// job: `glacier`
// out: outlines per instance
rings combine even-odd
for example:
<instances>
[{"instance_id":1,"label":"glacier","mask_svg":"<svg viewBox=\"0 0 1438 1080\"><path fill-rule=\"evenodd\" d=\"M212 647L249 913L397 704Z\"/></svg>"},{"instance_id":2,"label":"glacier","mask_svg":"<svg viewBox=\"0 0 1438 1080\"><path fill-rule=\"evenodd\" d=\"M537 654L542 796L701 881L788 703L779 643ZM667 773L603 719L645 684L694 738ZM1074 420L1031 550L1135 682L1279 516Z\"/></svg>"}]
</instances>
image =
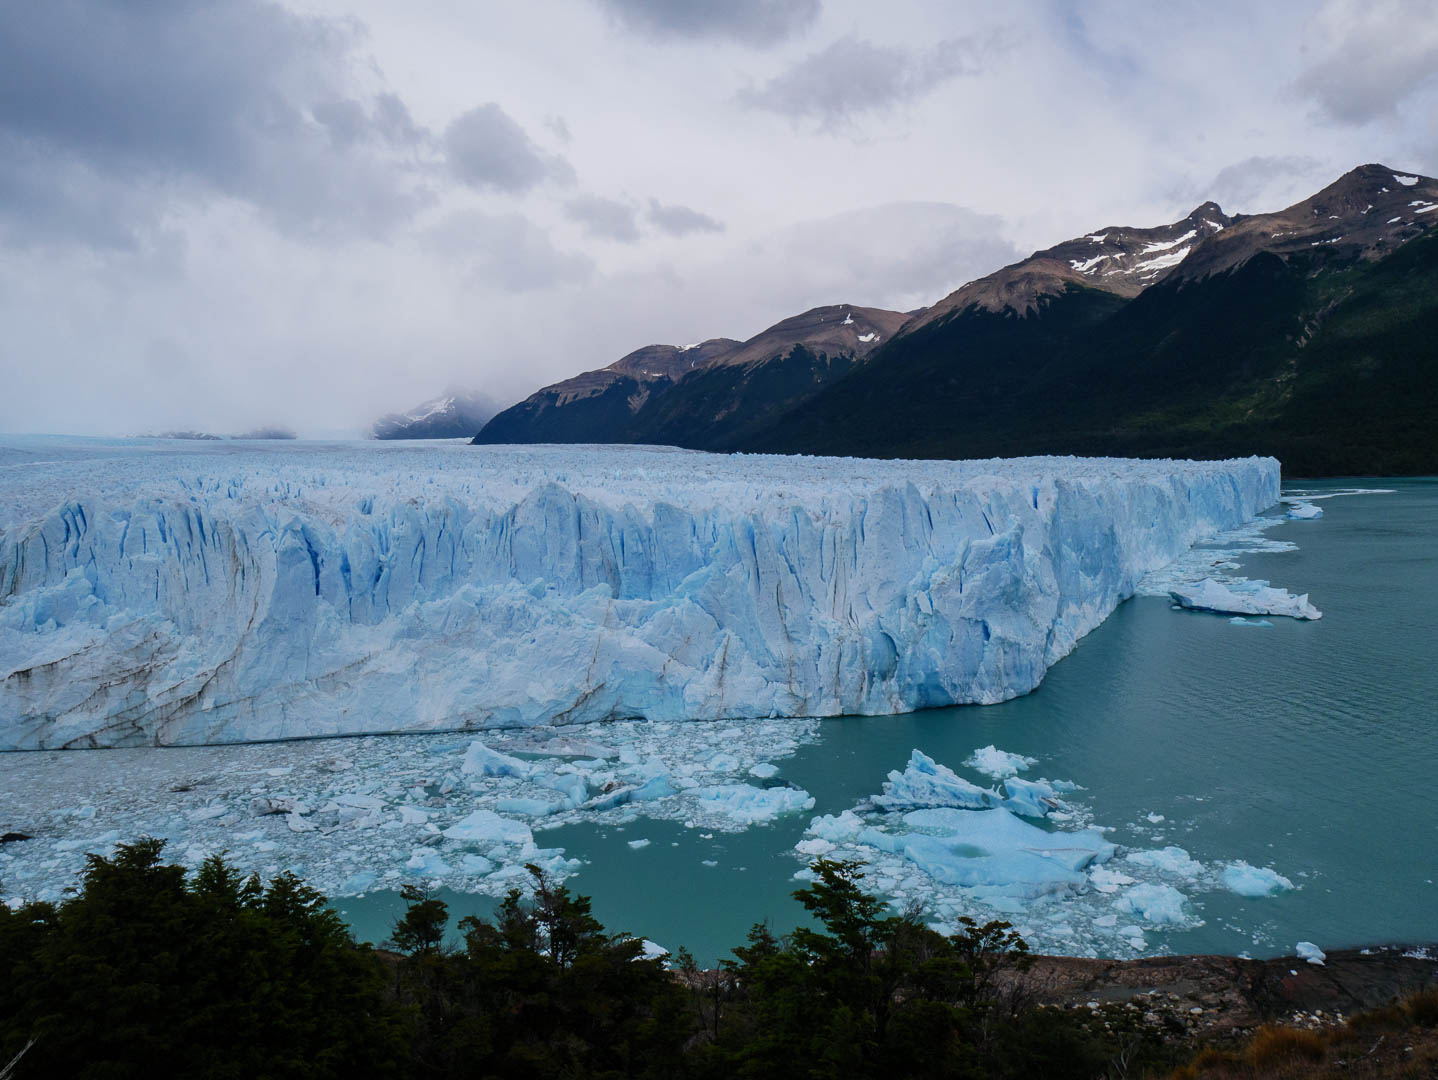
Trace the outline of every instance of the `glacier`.
<instances>
[{"instance_id":1,"label":"glacier","mask_svg":"<svg viewBox=\"0 0 1438 1080\"><path fill-rule=\"evenodd\" d=\"M629 718L663 721L897 713L960 703L995 703L1027 692L1149 574L1205 538L1240 525L1279 500L1279 463L1270 457L1207 462L1053 458L952 462L711 455L656 447L495 447L332 444L178 446L129 441L5 439L0 453L0 749L192 745L337 735L533 727Z\"/></svg>"}]
</instances>

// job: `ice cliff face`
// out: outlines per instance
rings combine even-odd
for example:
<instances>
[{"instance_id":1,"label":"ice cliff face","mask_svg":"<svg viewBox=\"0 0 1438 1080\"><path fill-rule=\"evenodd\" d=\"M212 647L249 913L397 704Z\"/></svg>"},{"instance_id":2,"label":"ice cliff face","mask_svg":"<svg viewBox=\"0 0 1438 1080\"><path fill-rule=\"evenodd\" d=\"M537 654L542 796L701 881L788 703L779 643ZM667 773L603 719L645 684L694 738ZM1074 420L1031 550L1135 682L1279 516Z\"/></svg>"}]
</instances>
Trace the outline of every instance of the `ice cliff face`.
<instances>
[{"instance_id":1,"label":"ice cliff face","mask_svg":"<svg viewBox=\"0 0 1438 1080\"><path fill-rule=\"evenodd\" d=\"M12 444L0 477L0 738L0 749L207 743L351 733L536 725L636 716L658 719L891 713L964 702L997 702L1026 692L1151 571L1210 533L1235 526L1279 499L1279 463L1259 458L1210 463L1045 458L979 462L907 462L709 455L652 448L295 446L170 452L137 445L38 454Z\"/></svg>"}]
</instances>

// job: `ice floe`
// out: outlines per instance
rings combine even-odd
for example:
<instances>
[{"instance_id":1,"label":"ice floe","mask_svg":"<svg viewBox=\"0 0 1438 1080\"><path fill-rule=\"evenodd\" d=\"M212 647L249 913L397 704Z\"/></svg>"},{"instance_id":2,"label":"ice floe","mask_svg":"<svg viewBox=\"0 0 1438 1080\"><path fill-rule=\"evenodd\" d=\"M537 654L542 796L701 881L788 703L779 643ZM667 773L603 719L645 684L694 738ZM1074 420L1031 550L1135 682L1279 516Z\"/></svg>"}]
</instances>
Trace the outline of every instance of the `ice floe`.
<instances>
[{"instance_id":1,"label":"ice floe","mask_svg":"<svg viewBox=\"0 0 1438 1080\"><path fill-rule=\"evenodd\" d=\"M1255 867L1241 860L1232 862L1221 871L1220 879L1225 888L1238 895L1249 897L1264 897L1293 889L1293 882L1271 868Z\"/></svg>"},{"instance_id":2,"label":"ice floe","mask_svg":"<svg viewBox=\"0 0 1438 1080\"><path fill-rule=\"evenodd\" d=\"M1013 812L1010 793L981 788L915 748L904 771L891 772L880 793L841 813L814 816L794 853L806 863L817 857L862 861L868 886L899 907L919 903L935 926L952 930L962 915L981 921L1005 917L1034 947L1059 953L1094 952L1122 955L1166 950L1161 935L1202 925L1202 895L1225 890L1247 896L1272 895L1293 887L1291 881L1271 869L1254 867L1243 861L1204 863L1179 846L1125 847L1109 839L1074 794L1082 790L1069 781L1027 782L1068 796L1061 804L1054 795L1031 805L1028 817ZM1163 815L1148 814L1150 825L1165 821ZM795 873L800 880L813 876L807 867ZM975 757L964 764L976 769Z\"/></svg>"},{"instance_id":3,"label":"ice floe","mask_svg":"<svg viewBox=\"0 0 1438 1080\"><path fill-rule=\"evenodd\" d=\"M1179 606L1193 610L1227 614L1284 616L1302 620L1318 620L1323 615L1308 599L1308 594L1294 595L1282 589L1270 587L1268 582L1260 580L1245 580L1226 585L1208 578L1188 586L1170 589L1170 596Z\"/></svg>"},{"instance_id":4,"label":"ice floe","mask_svg":"<svg viewBox=\"0 0 1438 1080\"><path fill-rule=\"evenodd\" d=\"M1003 779L1026 769L1036 763L1037 759L1019 754L1002 751L991 745L977 749L963 764L995 779Z\"/></svg>"}]
</instances>

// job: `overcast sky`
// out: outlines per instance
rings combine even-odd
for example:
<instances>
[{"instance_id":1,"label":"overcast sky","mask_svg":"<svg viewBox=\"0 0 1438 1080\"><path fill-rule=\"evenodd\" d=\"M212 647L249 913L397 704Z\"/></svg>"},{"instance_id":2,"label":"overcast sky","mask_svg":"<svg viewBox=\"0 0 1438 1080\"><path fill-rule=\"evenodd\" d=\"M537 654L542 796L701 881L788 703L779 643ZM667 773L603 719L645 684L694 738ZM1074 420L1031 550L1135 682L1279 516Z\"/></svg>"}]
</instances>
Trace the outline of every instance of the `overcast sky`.
<instances>
[{"instance_id":1,"label":"overcast sky","mask_svg":"<svg viewBox=\"0 0 1438 1080\"><path fill-rule=\"evenodd\" d=\"M1040 247L1111 224L1159 225L1214 197L1230 213L1279 209L1367 161L1438 174L1438 18L1435 0L1202 0L1011 0L1007 3L834 0L408 0L0 0L0 430L128 433L180 426L225 431L278 422L311 434L364 429L379 412L411 406L453 384L486 391L503 403L649 343L750 336L782 317L828 302L910 309Z\"/></svg>"}]
</instances>

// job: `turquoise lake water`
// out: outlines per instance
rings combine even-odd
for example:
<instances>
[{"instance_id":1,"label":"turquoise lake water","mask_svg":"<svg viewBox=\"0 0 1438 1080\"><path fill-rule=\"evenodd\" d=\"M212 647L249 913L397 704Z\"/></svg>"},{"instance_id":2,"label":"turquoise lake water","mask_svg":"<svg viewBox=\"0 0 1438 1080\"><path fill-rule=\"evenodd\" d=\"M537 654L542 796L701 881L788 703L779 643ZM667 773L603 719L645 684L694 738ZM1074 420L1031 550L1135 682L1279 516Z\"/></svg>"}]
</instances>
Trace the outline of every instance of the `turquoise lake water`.
<instances>
[{"instance_id":1,"label":"turquoise lake water","mask_svg":"<svg viewBox=\"0 0 1438 1080\"><path fill-rule=\"evenodd\" d=\"M1221 890L1194 893L1189 902L1203 925L1150 936L1151 945L1166 952L1285 954L1301 939L1329 945L1438 941L1438 632L1438 480L1357 481L1393 492L1323 499L1321 520L1284 522L1266 536L1298 544L1297 551L1244 555L1241 574L1310 595L1325 617L1313 623L1274 618L1270 627L1237 626L1222 616L1177 611L1164 599L1140 596L1126 603L1049 672L1038 691L1005 704L823 722L819 740L780 762L783 778L815 796L814 814L839 812L876 793L890 769L902 769L913 748L954 766L986 744L1039 759L1030 775L1073 780L1084 788L1076 798L1113 841L1135 847L1180 846L1201 863L1237 859L1276 869L1299 887L1275 896L1248 899ZM544 832L541 840L587 862L568 886L591 897L600 920L711 962L741 942L752 923L767 919L781 932L803 917L791 895L801 863L792 853L812 814L800 814L735 835L705 835L676 823L639 820L620 828L579 825ZM336 904L365 938L382 940L402 905L394 894L378 893ZM441 892L457 915L489 912L493 901ZM1292 486L1323 494L1355 486L1348 481Z\"/></svg>"}]
</instances>

